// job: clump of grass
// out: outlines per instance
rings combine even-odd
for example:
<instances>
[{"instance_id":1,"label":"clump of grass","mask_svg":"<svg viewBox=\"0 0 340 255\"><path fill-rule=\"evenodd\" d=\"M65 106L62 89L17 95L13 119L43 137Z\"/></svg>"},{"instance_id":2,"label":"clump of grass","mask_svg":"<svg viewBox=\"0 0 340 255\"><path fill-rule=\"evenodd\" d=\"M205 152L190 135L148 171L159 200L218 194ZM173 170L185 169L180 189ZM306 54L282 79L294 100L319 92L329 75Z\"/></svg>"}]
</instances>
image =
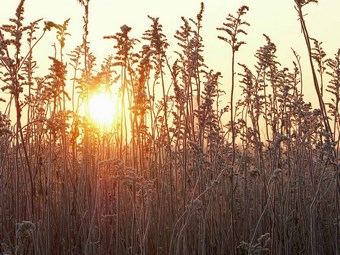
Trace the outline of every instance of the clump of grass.
<instances>
[{"instance_id":1,"label":"clump of grass","mask_svg":"<svg viewBox=\"0 0 340 255\"><path fill-rule=\"evenodd\" d=\"M271 239L270 240L270 235L271 234L267 233L263 235L262 235L257 239L257 243L253 245L245 242L241 242L237 247L237 254L240 255L261 255L268 254L270 251L268 247L270 243Z\"/></svg>"},{"instance_id":2,"label":"clump of grass","mask_svg":"<svg viewBox=\"0 0 340 255\"><path fill-rule=\"evenodd\" d=\"M29 221L23 221L21 222L16 224L16 229L17 245L16 249L15 254L32 254L33 252L34 235L36 228L35 224Z\"/></svg>"}]
</instances>

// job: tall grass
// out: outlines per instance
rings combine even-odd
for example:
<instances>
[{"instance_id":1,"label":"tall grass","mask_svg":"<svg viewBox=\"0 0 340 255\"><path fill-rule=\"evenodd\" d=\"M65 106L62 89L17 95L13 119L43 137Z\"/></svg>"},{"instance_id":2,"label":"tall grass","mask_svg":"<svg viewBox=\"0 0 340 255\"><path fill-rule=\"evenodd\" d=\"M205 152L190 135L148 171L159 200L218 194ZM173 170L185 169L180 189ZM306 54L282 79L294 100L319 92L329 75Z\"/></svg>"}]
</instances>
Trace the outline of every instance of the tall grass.
<instances>
[{"instance_id":1,"label":"tall grass","mask_svg":"<svg viewBox=\"0 0 340 255\"><path fill-rule=\"evenodd\" d=\"M204 43L201 32L204 21L204 3L195 18L182 17L182 24L175 34L179 50L172 52L159 18L150 17L150 26L140 39L130 37L131 28L124 24L115 34L104 37L113 43L112 53L99 65L88 44L89 1L78 1L84 9L83 43L70 52L65 54L64 48L70 38L67 19L63 24L39 20L24 25L24 0L20 0L14 19L0 27L0 83L2 88L0 120L0 227L1 254L267 254L339 254L339 186L339 104L340 70L339 51L331 58L327 58L320 41L309 36L303 12L305 6L315 1L295 1L297 14L300 21L310 60L313 84L302 83L302 69L298 53L293 51L296 58L291 67L282 67L276 55L276 46L269 36L264 35L264 45L255 52L256 64L253 68L237 62L236 53L246 41L239 41L239 36L246 37L248 7L242 5L235 16L230 14L221 28L219 38L231 46L231 72L229 81L221 86L221 72L209 69L204 58ZM90 95L100 88L104 83L107 89L119 85L120 107L119 120L108 130L103 131L82 112ZM39 60L35 60L35 47L47 33L56 33L55 55L49 57L51 65L45 76L37 76ZM318 95L319 108L314 108L304 97L302 90L313 86ZM238 101L233 94L237 85L242 89L242 96ZM221 101L225 93L230 102ZM237 64L242 71L235 74Z\"/></svg>"}]
</instances>

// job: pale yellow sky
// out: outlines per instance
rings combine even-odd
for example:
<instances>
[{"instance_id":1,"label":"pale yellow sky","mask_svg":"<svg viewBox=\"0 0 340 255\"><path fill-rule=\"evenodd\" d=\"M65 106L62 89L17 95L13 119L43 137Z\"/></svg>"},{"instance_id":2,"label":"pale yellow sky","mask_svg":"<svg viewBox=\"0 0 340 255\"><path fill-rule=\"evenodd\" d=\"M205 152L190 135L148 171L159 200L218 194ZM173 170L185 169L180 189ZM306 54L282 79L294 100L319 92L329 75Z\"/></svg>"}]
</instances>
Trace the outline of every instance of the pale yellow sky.
<instances>
[{"instance_id":1,"label":"pale yellow sky","mask_svg":"<svg viewBox=\"0 0 340 255\"><path fill-rule=\"evenodd\" d=\"M203 21L203 32L206 49L205 55L208 66L217 71L221 71L224 77L223 83L230 77L230 50L227 44L216 38L221 33L215 29L221 26L229 12L234 14L241 5L247 5L251 8L245 18L251 25L247 30L249 35L243 37L247 44L241 47L236 60L251 67L256 62L254 55L257 49L265 43L262 33L269 35L278 48L278 60L285 66L292 67L291 63L294 59L291 48L295 49L302 56L302 64L306 66L305 72L307 76L309 72L305 46L294 6L294 0L210 0L205 2L205 10ZM138 39L150 25L150 21L147 16L159 17L165 33L171 45L169 53L174 49L176 42L173 38L174 33L181 24L180 16L195 17L200 7L200 0L173 0L169 1L155 0L126 0L122 1L112 0L90 0L90 32L89 37L91 50L99 60L112 53L112 41L102 39L106 35L111 35L119 31L120 26L124 24L132 27L132 35ZM71 18L69 28L69 32L73 35L67 38L65 54L81 43L83 8L76 0L26 0L25 7L25 21L29 22L41 18L62 24L67 18ZM306 20L311 36L323 42L323 46L328 56L332 57L340 46L340 33L338 28L340 24L340 0L320 0L318 5L311 4L304 9L308 13ZM0 0L0 24L7 23L8 18L14 17L16 6L20 0ZM40 44L38 51L44 59L49 55L53 55L53 50L50 45L55 41L55 33L50 33ZM309 91L304 92L313 98L314 92L311 85ZM305 81L308 81L309 77L305 77Z\"/></svg>"}]
</instances>

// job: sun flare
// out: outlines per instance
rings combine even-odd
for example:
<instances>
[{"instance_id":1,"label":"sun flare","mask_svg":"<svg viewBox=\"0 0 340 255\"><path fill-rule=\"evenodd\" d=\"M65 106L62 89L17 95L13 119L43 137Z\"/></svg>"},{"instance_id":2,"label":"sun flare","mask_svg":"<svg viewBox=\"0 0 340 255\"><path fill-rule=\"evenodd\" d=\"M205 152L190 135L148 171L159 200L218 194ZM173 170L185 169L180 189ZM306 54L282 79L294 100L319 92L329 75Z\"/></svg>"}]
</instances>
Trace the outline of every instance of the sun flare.
<instances>
[{"instance_id":1,"label":"sun flare","mask_svg":"<svg viewBox=\"0 0 340 255\"><path fill-rule=\"evenodd\" d=\"M103 127L108 127L113 124L117 114L117 96L114 94L110 92L99 92L91 95L89 99L88 106L88 112L90 117L98 126Z\"/></svg>"}]
</instances>

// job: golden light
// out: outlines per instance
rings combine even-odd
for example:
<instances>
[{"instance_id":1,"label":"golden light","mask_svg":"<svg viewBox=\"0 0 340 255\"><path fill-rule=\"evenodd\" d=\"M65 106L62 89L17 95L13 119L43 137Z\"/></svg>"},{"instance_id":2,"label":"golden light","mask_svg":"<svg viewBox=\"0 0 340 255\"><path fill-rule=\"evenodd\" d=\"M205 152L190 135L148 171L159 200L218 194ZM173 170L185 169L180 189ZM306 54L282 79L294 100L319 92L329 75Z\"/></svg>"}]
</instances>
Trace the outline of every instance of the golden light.
<instances>
[{"instance_id":1,"label":"golden light","mask_svg":"<svg viewBox=\"0 0 340 255\"><path fill-rule=\"evenodd\" d=\"M109 90L102 91L91 94L88 103L88 114L91 119L98 127L106 129L112 127L117 116L118 112L118 98L117 94Z\"/></svg>"}]
</instances>

